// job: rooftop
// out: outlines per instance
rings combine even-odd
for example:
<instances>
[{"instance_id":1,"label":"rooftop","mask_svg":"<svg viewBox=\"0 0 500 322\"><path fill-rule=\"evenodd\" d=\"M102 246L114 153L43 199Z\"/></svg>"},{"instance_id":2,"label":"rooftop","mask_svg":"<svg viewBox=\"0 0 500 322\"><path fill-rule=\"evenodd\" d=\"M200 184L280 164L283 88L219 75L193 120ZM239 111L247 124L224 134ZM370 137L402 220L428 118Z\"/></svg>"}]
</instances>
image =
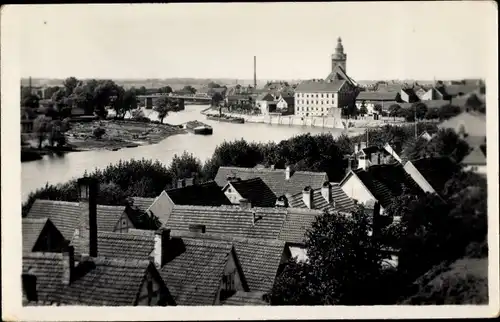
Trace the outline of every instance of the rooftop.
<instances>
[{"instance_id":1,"label":"rooftop","mask_svg":"<svg viewBox=\"0 0 500 322\"><path fill-rule=\"evenodd\" d=\"M215 178L218 185L222 187L226 185L228 177L236 177L245 180L253 178L260 177L265 184L273 191L276 196L281 196L287 194L294 194L302 191L304 187L311 186L313 189L321 187L324 182L329 180L326 172L313 172L299 171L291 172L290 179L286 179L286 169L274 169L227 167L220 167Z\"/></svg>"},{"instance_id":2,"label":"rooftop","mask_svg":"<svg viewBox=\"0 0 500 322\"><path fill-rule=\"evenodd\" d=\"M423 158L416 160L412 160L411 162L420 173L435 190L438 194L442 192L446 183L453 175L458 169L456 164L452 160L447 157L437 157L435 158Z\"/></svg>"},{"instance_id":3,"label":"rooftop","mask_svg":"<svg viewBox=\"0 0 500 322\"><path fill-rule=\"evenodd\" d=\"M206 183L190 185L185 187L167 190L166 193L175 205L200 205L211 206L230 205L230 202L216 182L212 181Z\"/></svg>"},{"instance_id":4,"label":"rooftop","mask_svg":"<svg viewBox=\"0 0 500 322\"><path fill-rule=\"evenodd\" d=\"M235 294L224 301L223 305L230 306L268 306L269 304L265 299L267 294L263 292L245 292L239 291L235 293Z\"/></svg>"},{"instance_id":5,"label":"rooftop","mask_svg":"<svg viewBox=\"0 0 500 322\"><path fill-rule=\"evenodd\" d=\"M338 183L331 183L331 197L334 202L335 200L335 206L327 201L322 194L321 188L313 189L313 209L322 210L333 210L350 211L354 210L354 203L345 193L340 187ZM290 196L288 201L290 207L297 208L307 208L307 206L303 200L303 193L301 192Z\"/></svg>"},{"instance_id":6,"label":"rooftop","mask_svg":"<svg viewBox=\"0 0 500 322\"><path fill-rule=\"evenodd\" d=\"M299 84L295 90L296 93L334 93L339 91L341 87L345 84L346 80L336 80L331 82L327 82L322 80L318 81L305 81Z\"/></svg>"},{"instance_id":7,"label":"rooftop","mask_svg":"<svg viewBox=\"0 0 500 322\"><path fill-rule=\"evenodd\" d=\"M49 219L47 218L39 218L35 219L31 218L22 218L22 240L23 252L31 252L39 238L42 231L45 227Z\"/></svg>"},{"instance_id":8,"label":"rooftop","mask_svg":"<svg viewBox=\"0 0 500 322\"><path fill-rule=\"evenodd\" d=\"M257 177L245 180L234 180L230 182L232 186L238 193L242 198L249 200L252 204L252 206L259 207L274 207L276 203L276 196L273 192L262 180L263 179Z\"/></svg>"},{"instance_id":9,"label":"rooftop","mask_svg":"<svg viewBox=\"0 0 500 322\"><path fill-rule=\"evenodd\" d=\"M395 101L397 97L399 94L399 92L393 92L373 91L361 91L356 98L356 100L360 101L364 100L373 101Z\"/></svg>"}]
</instances>

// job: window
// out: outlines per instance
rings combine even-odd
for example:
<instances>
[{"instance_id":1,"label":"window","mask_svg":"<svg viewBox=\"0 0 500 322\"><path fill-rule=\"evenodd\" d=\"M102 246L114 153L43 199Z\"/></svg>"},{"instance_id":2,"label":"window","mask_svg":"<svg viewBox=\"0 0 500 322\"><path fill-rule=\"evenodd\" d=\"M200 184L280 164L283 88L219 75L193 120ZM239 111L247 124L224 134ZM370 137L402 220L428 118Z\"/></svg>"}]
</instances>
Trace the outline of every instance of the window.
<instances>
[{"instance_id":1,"label":"window","mask_svg":"<svg viewBox=\"0 0 500 322\"><path fill-rule=\"evenodd\" d=\"M322 99L323 98L323 94L321 94Z\"/></svg>"},{"instance_id":2,"label":"window","mask_svg":"<svg viewBox=\"0 0 500 322\"><path fill-rule=\"evenodd\" d=\"M322 101L321 99L320 104L323 104L323 100Z\"/></svg>"},{"instance_id":3,"label":"window","mask_svg":"<svg viewBox=\"0 0 500 322\"><path fill-rule=\"evenodd\" d=\"M230 187L229 187L227 191L229 192L227 193L232 193L232 191Z\"/></svg>"},{"instance_id":4,"label":"window","mask_svg":"<svg viewBox=\"0 0 500 322\"><path fill-rule=\"evenodd\" d=\"M235 273L233 272L223 276L223 289L227 291L231 291L235 290Z\"/></svg>"}]
</instances>

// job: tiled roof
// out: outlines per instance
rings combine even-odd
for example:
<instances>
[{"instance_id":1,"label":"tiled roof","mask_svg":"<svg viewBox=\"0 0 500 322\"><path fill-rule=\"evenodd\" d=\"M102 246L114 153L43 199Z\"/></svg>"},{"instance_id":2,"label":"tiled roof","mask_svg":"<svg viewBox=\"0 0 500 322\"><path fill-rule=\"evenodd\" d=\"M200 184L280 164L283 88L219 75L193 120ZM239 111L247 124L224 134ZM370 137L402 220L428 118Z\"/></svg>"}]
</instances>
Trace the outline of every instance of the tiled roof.
<instances>
[{"instance_id":1,"label":"tiled roof","mask_svg":"<svg viewBox=\"0 0 500 322\"><path fill-rule=\"evenodd\" d=\"M48 218L41 218L37 219L29 218L22 218L22 234L23 252L31 252L37 241L43 229L48 221Z\"/></svg>"},{"instance_id":2,"label":"tiled roof","mask_svg":"<svg viewBox=\"0 0 500 322\"><path fill-rule=\"evenodd\" d=\"M394 101L398 95L400 93L398 92L386 92L378 91L374 92L368 91L361 91L356 98L356 100L361 101L361 100L378 101Z\"/></svg>"},{"instance_id":3,"label":"tiled roof","mask_svg":"<svg viewBox=\"0 0 500 322\"><path fill-rule=\"evenodd\" d=\"M470 153L462 160L462 164L467 165L486 165L486 157L482 150L478 147L474 147Z\"/></svg>"},{"instance_id":4,"label":"tiled roof","mask_svg":"<svg viewBox=\"0 0 500 322\"><path fill-rule=\"evenodd\" d=\"M313 190L313 209L320 210L330 210L353 211L355 207L354 208L354 203L345 193L340 187L338 183L332 183L331 192L332 198L335 202L335 207L324 198L321 191L321 188ZM296 194L291 196L288 201L290 207L297 208L307 208L306 204L303 201L303 196L302 192Z\"/></svg>"},{"instance_id":5,"label":"tiled roof","mask_svg":"<svg viewBox=\"0 0 500 322\"><path fill-rule=\"evenodd\" d=\"M446 182L450 179L457 169L455 163L447 157L441 157L437 158L423 158L416 160L410 161L425 179L434 189L437 193L441 193L444 187Z\"/></svg>"},{"instance_id":6,"label":"tiled roof","mask_svg":"<svg viewBox=\"0 0 500 322\"><path fill-rule=\"evenodd\" d=\"M23 273L34 274L37 278L37 286L38 300L42 301L68 304L94 306L127 306L134 305L138 292L150 263L149 261L125 260L94 258L75 264L75 280L69 285L62 285L63 266L61 253L30 253L23 255Z\"/></svg>"},{"instance_id":7,"label":"tiled roof","mask_svg":"<svg viewBox=\"0 0 500 322\"><path fill-rule=\"evenodd\" d=\"M166 192L175 205L198 205L211 206L230 205L230 202L216 182L212 181L206 183L187 186L185 187L168 190Z\"/></svg>"},{"instance_id":8,"label":"tiled roof","mask_svg":"<svg viewBox=\"0 0 500 322\"><path fill-rule=\"evenodd\" d=\"M400 103L400 106L404 109L408 109L412 107L416 104L418 104L423 103L427 108L431 109L440 108L442 107L450 104L450 101L446 100L424 100L417 103Z\"/></svg>"},{"instance_id":9,"label":"tiled roof","mask_svg":"<svg viewBox=\"0 0 500 322\"><path fill-rule=\"evenodd\" d=\"M245 292L239 291L224 301L222 305L231 306L266 306L270 305L264 298L267 293L261 292Z\"/></svg>"},{"instance_id":10,"label":"tiled roof","mask_svg":"<svg viewBox=\"0 0 500 322\"><path fill-rule=\"evenodd\" d=\"M226 185L228 177L236 177L245 180L252 178L260 177L275 194L277 196L288 194L294 194L302 191L307 186L311 186L313 189L321 187L324 182L329 180L326 172L314 172L298 171L292 172L289 180L286 180L286 170L282 169L268 169L250 168L228 167L220 167L217 173L215 180L218 185L222 187Z\"/></svg>"},{"instance_id":11,"label":"tiled roof","mask_svg":"<svg viewBox=\"0 0 500 322\"><path fill-rule=\"evenodd\" d=\"M230 183L238 193L244 198L248 200L252 203L252 206L259 207L274 207L276 203L276 196L270 188L263 182L261 178L253 178L245 180L235 180Z\"/></svg>"},{"instance_id":12,"label":"tiled roof","mask_svg":"<svg viewBox=\"0 0 500 322\"><path fill-rule=\"evenodd\" d=\"M256 101L266 101L270 102L274 101L274 100L273 96L269 93L267 92L263 92L257 96Z\"/></svg>"},{"instance_id":13,"label":"tiled roof","mask_svg":"<svg viewBox=\"0 0 500 322\"><path fill-rule=\"evenodd\" d=\"M145 211L151 206L156 199L157 198L150 198L136 197L132 197L133 202L133 206L135 206L139 208L140 210Z\"/></svg>"},{"instance_id":14,"label":"tiled roof","mask_svg":"<svg viewBox=\"0 0 500 322\"><path fill-rule=\"evenodd\" d=\"M479 88L480 87L475 84L456 84L452 85L447 85L445 86L445 90L448 95L455 96L460 94L461 93L466 94L470 93L479 89Z\"/></svg>"},{"instance_id":15,"label":"tiled roof","mask_svg":"<svg viewBox=\"0 0 500 322\"><path fill-rule=\"evenodd\" d=\"M385 208L390 205L393 199L403 193L403 186L409 189L409 191L415 194L419 194L423 192L416 183L404 169L400 163L391 164L375 165L370 167L366 170L360 169L353 170L353 172L380 203L381 206Z\"/></svg>"},{"instance_id":16,"label":"tiled roof","mask_svg":"<svg viewBox=\"0 0 500 322\"><path fill-rule=\"evenodd\" d=\"M129 233L109 232L98 231L98 238L97 246L98 250L98 256L102 257L111 258L133 259L142 260L147 260L154 247L154 231L142 230L135 230ZM75 249L75 254L80 254L81 250L79 242L79 236L75 234L71 242Z\"/></svg>"},{"instance_id":17,"label":"tiled roof","mask_svg":"<svg viewBox=\"0 0 500 322\"><path fill-rule=\"evenodd\" d=\"M172 231L171 236L181 236L187 238L207 239L216 240L222 240L230 242L234 245L237 256L241 264L244 275L250 291L258 291L267 292L272 289L282 257L287 248L285 248L285 241L270 239L261 239L232 237L227 235L204 233L196 233L176 231Z\"/></svg>"},{"instance_id":18,"label":"tiled roof","mask_svg":"<svg viewBox=\"0 0 500 322\"><path fill-rule=\"evenodd\" d=\"M278 235L286 215L286 209L268 208L258 208L244 209L237 206L208 207L206 206L175 206L168 220L165 224L165 228L188 231L190 225L205 225L207 233L217 233L250 238L276 238ZM262 217L254 223L253 216L254 210L257 218Z\"/></svg>"},{"instance_id":19,"label":"tiled roof","mask_svg":"<svg viewBox=\"0 0 500 322\"><path fill-rule=\"evenodd\" d=\"M305 235L306 231L310 228L312 224L316 219L316 217L322 215L323 211L313 210L307 210L295 209L288 212L285 221L278 237L279 239L289 243L296 244L303 244L305 239Z\"/></svg>"},{"instance_id":20,"label":"tiled roof","mask_svg":"<svg viewBox=\"0 0 500 322\"><path fill-rule=\"evenodd\" d=\"M175 253L175 258L169 262L160 269L160 274L168 286L170 291L178 305L214 305L225 267L227 263L233 248L232 244L228 242L202 239L178 238L172 237L169 250Z\"/></svg>"},{"instance_id":21,"label":"tiled roof","mask_svg":"<svg viewBox=\"0 0 500 322\"><path fill-rule=\"evenodd\" d=\"M332 82L318 81L305 81L299 84L295 90L296 93L312 93L310 92L319 93L333 93L338 92L343 85L347 81L343 80L337 80Z\"/></svg>"},{"instance_id":22,"label":"tiled roof","mask_svg":"<svg viewBox=\"0 0 500 322\"><path fill-rule=\"evenodd\" d=\"M46 218L50 219L67 240L71 240L73 234L79 223L80 211L79 202L72 202L48 200L36 199L29 212L27 217L35 219ZM113 231L117 222L125 210L125 206L115 206L97 205L97 226L99 231Z\"/></svg>"}]
</instances>

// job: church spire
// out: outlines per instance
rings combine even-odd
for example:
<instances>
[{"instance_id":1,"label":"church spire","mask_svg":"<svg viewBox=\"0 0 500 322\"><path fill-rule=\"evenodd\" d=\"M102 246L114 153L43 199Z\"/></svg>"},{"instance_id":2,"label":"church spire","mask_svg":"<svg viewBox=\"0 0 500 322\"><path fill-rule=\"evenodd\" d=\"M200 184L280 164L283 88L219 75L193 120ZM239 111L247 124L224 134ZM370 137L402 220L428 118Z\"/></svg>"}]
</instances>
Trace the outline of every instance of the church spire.
<instances>
[{"instance_id":1,"label":"church spire","mask_svg":"<svg viewBox=\"0 0 500 322\"><path fill-rule=\"evenodd\" d=\"M337 44L335 49L335 53L333 54L331 58L332 62L332 71L334 71L335 70L337 66L341 66L344 71L346 71L346 62L347 56L344 52L343 43L342 45L342 40L339 36L337 39Z\"/></svg>"}]
</instances>

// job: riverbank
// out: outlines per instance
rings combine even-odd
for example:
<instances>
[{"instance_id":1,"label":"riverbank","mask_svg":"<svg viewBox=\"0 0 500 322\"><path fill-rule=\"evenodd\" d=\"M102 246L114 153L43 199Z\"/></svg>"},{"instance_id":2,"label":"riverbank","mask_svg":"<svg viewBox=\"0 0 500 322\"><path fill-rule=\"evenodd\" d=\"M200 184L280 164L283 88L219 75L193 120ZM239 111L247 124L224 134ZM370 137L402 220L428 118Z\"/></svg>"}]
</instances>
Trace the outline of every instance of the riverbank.
<instances>
[{"instance_id":1,"label":"riverbank","mask_svg":"<svg viewBox=\"0 0 500 322\"><path fill-rule=\"evenodd\" d=\"M244 119L244 123L261 123L275 125L302 126L319 128L338 129L344 129L349 128L350 130L354 128L360 131L363 131L367 128L374 128L386 125L408 125L409 123L405 122L404 119L384 118L375 120L371 117L360 117L357 119L336 119L333 117L313 117L315 116L304 117L292 115L255 115L236 113L224 112L224 115L231 117ZM217 116L219 113L218 109L208 108L202 111L201 113L207 116Z\"/></svg>"},{"instance_id":2,"label":"riverbank","mask_svg":"<svg viewBox=\"0 0 500 322\"><path fill-rule=\"evenodd\" d=\"M187 132L179 126L126 120L105 120L86 123L75 123L67 133L68 144L77 150L82 151L106 149L107 150L114 150L158 143L168 137L173 135L185 133ZM98 127L104 128L105 132L100 139L95 138L93 134L93 130Z\"/></svg>"}]
</instances>

